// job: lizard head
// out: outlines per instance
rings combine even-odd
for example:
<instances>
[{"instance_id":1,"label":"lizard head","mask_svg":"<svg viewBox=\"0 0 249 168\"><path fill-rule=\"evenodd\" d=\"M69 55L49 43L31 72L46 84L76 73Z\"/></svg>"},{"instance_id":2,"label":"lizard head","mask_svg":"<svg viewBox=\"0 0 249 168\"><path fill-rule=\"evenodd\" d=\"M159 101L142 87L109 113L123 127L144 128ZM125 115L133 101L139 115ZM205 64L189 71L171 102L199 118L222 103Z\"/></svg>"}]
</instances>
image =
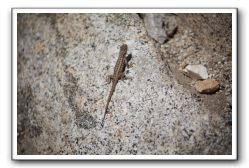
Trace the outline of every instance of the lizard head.
<instances>
[{"instance_id":1,"label":"lizard head","mask_svg":"<svg viewBox=\"0 0 249 168\"><path fill-rule=\"evenodd\" d=\"M128 48L127 44L124 44L120 47L120 51L124 51L122 52L126 53Z\"/></svg>"}]
</instances>

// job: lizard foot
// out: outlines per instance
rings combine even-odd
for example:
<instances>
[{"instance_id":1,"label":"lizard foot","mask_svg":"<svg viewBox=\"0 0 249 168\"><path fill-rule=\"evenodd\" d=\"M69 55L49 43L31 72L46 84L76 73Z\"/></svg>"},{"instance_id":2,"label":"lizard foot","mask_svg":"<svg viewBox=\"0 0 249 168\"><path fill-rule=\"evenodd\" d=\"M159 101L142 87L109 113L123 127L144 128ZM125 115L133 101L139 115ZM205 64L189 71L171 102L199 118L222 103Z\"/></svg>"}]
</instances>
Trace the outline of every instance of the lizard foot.
<instances>
[{"instance_id":1,"label":"lizard foot","mask_svg":"<svg viewBox=\"0 0 249 168\"><path fill-rule=\"evenodd\" d=\"M106 83L104 85L110 84L113 78L113 75L108 75L106 79Z\"/></svg>"}]
</instances>

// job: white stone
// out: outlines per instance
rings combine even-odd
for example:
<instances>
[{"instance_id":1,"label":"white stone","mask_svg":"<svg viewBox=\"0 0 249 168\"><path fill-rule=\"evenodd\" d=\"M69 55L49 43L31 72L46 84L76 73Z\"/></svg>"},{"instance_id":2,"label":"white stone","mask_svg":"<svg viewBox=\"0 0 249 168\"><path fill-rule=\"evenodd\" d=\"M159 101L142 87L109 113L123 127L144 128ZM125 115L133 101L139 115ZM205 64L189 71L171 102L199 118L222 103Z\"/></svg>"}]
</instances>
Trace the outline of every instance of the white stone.
<instances>
[{"instance_id":1,"label":"white stone","mask_svg":"<svg viewBox=\"0 0 249 168\"><path fill-rule=\"evenodd\" d=\"M207 69L205 66L199 64L197 65L188 65L184 68L184 72L188 73L186 74L188 75L192 78L197 79L206 79L208 78L208 74Z\"/></svg>"}]
</instances>

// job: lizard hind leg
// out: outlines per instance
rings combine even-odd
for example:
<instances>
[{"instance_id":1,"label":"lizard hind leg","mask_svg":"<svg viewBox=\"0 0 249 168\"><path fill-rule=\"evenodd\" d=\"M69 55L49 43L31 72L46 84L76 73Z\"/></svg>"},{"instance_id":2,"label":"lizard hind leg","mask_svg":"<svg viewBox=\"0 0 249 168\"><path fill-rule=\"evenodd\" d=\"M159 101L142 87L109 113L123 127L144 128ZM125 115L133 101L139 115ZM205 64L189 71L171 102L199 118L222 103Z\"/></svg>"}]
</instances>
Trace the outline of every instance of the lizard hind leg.
<instances>
[{"instance_id":1,"label":"lizard hind leg","mask_svg":"<svg viewBox=\"0 0 249 168\"><path fill-rule=\"evenodd\" d=\"M121 73L119 76L119 80L125 80L126 76L124 73Z\"/></svg>"},{"instance_id":2,"label":"lizard hind leg","mask_svg":"<svg viewBox=\"0 0 249 168\"><path fill-rule=\"evenodd\" d=\"M133 79L131 78L133 77L129 77L127 76L123 73L122 73L119 78L121 80Z\"/></svg>"},{"instance_id":3,"label":"lizard hind leg","mask_svg":"<svg viewBox=\"0 0 249 168\"><path fill-rule=\"evenodd\" d=\"M105 84L110 84L113 79L113 75L108 75L106 81L107 83Z\"/></svg>"}]
</instances>

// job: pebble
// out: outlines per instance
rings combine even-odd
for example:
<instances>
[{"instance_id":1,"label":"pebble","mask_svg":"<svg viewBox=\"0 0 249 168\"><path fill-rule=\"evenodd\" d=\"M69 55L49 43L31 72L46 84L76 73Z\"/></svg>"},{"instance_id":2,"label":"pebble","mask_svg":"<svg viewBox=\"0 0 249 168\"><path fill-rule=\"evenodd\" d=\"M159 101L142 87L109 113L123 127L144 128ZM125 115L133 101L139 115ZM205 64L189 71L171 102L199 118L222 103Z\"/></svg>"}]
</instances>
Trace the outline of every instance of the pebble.
<instances>
[{"instance_id":1,"label":"pebble","mask_svg":"<svg viewBox=\"0 0 249 168\"><path fill-rule=\"evenodd\" d=\"M220 86L219 82L213 79L206 79L208 80L198 81L195 86L196 90L200 93L214 93L219 90L219 84Z\"/></svg>"},{"instance_id":2,"label":"pebble","mask_svg":"<svg viewBox=\"0 0 249 168\"><path fill-rule=\"evenodd\" d=\"M206 79L208 78L208 74L207 69L206 67L200 64L196 64L198 65L188 65L182 70L188 74L186 75L190 75L188 76L194 79Z\"/></svg>"}]
</instances>

